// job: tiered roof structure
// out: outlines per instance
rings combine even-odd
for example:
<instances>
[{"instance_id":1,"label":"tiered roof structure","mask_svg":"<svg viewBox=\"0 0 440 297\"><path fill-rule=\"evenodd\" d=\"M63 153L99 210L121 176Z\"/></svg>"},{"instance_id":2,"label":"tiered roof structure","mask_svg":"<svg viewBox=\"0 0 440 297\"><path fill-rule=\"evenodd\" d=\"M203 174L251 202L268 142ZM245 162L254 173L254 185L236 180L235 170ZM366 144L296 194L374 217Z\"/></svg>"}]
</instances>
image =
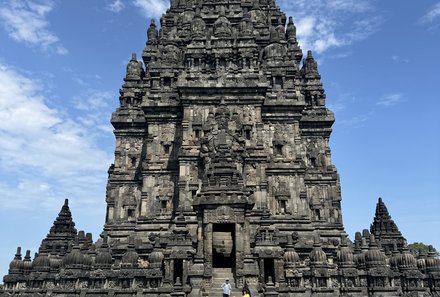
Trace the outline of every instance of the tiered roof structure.
<instances>
[{"instance_id":1,"label":"tiered roof structure","mask_svg":"<svg viewBox=\"0 0 440 297\"><path fill-rule=\"evenodd\" d=\"M432 256L416 261L400 242L402 238L381 201L370 233L357 234L354 244L348 241L342 223L339 175L331 160L329 140L335 115L324 105L326 99L317 64L310 50L304 59L296 37L296 29L292 18L288 19L273 0L171 0L171 6L160 20L160 30L153 19L147 31L148 39L140 62L133 53L120 94L120 105L111 117L116 139L115 161L108 171L107 210L103 234L96 243L82 231L77 233L66 202L33 262L28 252L23 261L19 248L5 279L4 296L214 296L221 293L220 284L228 277L236 289L247 288L256 296L412 296L440 294L440 261ZM394 252L383 250L384 246L392 244Z\"/></svg>"},{"instance_id":2,"label":"tiered roof structure","mask_svg":"<svg viewBox=\"0 0 440 297\"><path fill-rule=\"evenodd\" d=\"M376 237L381 243L384 248L392 250L395 243L399 247L397 248L402 249L404 245L406 240L402 235L394 221L392 219L385 204L380 197L377 204L374 218L370 228L370 232L376 236Z\"/></svg>"}]
</instances>

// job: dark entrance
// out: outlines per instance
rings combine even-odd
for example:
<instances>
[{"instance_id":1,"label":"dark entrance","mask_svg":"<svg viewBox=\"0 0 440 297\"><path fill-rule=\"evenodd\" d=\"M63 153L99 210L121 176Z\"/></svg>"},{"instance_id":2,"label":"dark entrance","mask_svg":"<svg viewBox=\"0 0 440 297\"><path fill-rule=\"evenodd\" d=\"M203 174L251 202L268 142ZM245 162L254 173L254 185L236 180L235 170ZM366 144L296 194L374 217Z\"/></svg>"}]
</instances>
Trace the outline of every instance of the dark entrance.
<instances>
[{"instance_id":1,"label":"dark entrance","mask_svg":"<svg viewBox=\"0 0 440 297\"><path fill-rule=\"evenodd\" d=\"M213 224L213 244L212 248L213 252L213 268L235 268L235 224Z\"/></svg>"},{"instance_id":2,"label":"dark entrance","mask_svg":"<svg viewBox=\"0 0 440 297\"><path fill-rule=\"evenodd\" d=\"M274 259L266 258L264 260L264 277L266 282L268 282L270 276L272 282L275 282L274 276L275 274Z\"/></svg>"},{"instance_id":3,"label":"dark entrance","mask_svg":"<svg viewBox=\"0 0 440 297\"><path fill-rule=\"evenodd\" d=\"M174 262L174 283L182 282L183 274L183 260L181 259L175 259ZM178 279L179 277L179 281Z\"/></svg>"}]
</instances>

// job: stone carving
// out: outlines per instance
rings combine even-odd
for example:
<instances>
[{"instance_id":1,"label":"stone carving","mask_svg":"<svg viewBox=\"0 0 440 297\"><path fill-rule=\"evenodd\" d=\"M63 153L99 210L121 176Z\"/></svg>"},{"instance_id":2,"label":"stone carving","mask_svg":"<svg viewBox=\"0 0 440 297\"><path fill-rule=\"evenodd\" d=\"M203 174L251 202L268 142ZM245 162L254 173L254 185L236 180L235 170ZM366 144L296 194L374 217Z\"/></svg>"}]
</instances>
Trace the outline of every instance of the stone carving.
<instances>
[{"instance_id":1,"label":"stone carving","mask_svg":"<svg viewBox=\"0 0 440 297\"><path fill-rule=\"evenodd\" d=\"M213 160L226 159L230 161L242 163L245 156L245 140L229 129L229 125L231 118L230 111L223 102L216 111L215 115L215 119L213 118L211 112L207 119L207 125L212 128L205 132L205 136L201 140L200 156L202 157L205 170L205 174L210 171Z\"/></svg>"},{"instance_id":2,"label":"stone carving","mask_svg":"<svg viewBox=\"0 0 440 297\"><path fill-rule=\"evenodd\" d=\"M157 45L159 37L159 35L156 24L154 19L152 19L151 22L150 26L147 31L148 46L149 45Z\"/></svg>"},{"instance_id":3,"label":"stone carving","mask_svg":"<svg viewBox=\"0 0 440 297\"><path fill-rule=\"evenodd\" d=\"M19 247L9 267L0 296L216 296L217 283L225 277L261 296L439 296L440 262L432 253L417 260L407 251L403 238L382 200L378 201L375 217L370 229L356 235L354 243L347 242L341 216L341 192L338 172L331 163L329 141L335 116L327 108L317 63L310 51L300 67L302 52L296 38L296 29L291 17L285 29L286 17L273 0L216 1L171 0L171 6L160 19L160 32L153 19L147 30L147 42L140 62L134 54L128 64L119 99L120 105L112 115L116 141L115 162L108 170L105 226L99 239L94 242L90 233L76 231L67 199L33 261L28 250L23 258Z\"/></svg>"}]
</instances>

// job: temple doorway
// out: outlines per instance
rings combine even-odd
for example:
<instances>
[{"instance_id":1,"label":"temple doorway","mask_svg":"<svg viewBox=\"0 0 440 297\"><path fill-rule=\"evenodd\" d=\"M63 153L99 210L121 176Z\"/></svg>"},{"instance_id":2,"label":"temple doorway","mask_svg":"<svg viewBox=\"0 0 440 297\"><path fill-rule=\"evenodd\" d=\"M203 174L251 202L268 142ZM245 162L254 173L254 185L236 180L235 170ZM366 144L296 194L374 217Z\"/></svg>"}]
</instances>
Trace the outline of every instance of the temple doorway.
<instances>
[{"instance_id":1,"label":"temple doorway","mask_svg":"<svg viewBox=\"0 0 440 297\"><path fill-rule=\"evenodd\" d=\"M235 266L235 228L235 224L213 224L213 244L212 248L213 252L213 268L234 268Z\"/></svg>"}]
</instances>

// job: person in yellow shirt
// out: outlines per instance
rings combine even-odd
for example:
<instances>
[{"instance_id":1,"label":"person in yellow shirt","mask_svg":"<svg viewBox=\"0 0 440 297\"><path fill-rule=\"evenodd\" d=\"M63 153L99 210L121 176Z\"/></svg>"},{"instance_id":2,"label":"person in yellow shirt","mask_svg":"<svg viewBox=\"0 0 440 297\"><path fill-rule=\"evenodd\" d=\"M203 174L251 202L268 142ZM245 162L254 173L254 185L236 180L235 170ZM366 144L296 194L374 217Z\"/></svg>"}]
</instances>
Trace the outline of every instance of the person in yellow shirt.
<instances>
[{"instance_id":1,"label":"person in yellow shirt","mask_svg":"<svg viewBox=\"0 0 440 297\"><path fill-rule=\"evenodd\" d=\"M250 297L250 296L249 292L245 289L243 289L242 292L242 297Z\"/></svg>"}]
</instances>

